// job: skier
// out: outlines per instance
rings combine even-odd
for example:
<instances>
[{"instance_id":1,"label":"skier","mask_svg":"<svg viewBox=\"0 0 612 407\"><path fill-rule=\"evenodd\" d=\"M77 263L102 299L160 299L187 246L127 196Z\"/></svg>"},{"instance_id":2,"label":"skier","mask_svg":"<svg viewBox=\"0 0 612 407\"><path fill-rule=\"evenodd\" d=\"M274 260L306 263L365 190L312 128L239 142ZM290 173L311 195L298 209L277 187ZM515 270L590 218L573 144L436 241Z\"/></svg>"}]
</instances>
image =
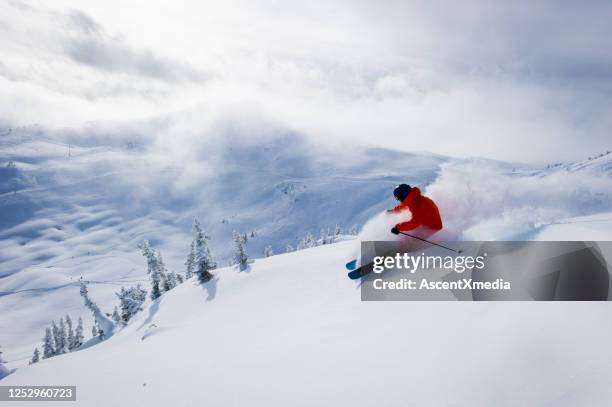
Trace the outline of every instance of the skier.
<instances>
[{"instance_id":1,"label":"skier","mask_svg":"<svg viewBox=\"0 0 612 407\"><path fill-rule=\"evenodd\" d=\"M387 211L389 213L401 213L408 210L412 215L410 220L396 224L391 230L392 233L397 235L401 233L410 231L410 236L415 240L402 240L397 247L393 247L392 251L395 253L400 252L413 252L418 250L423 246L430 245L439 246L460 253L460 252L442 245L438 243L426 240L431 236L442 229L442 222L438 208L434 201L429 198L422 195L419 188L410 186L406 184L401 184L395 188L393 192L395 197L400 203L394 208ZM360 258L351 260L345 266L349 270L348 277L353 280L361 278L372 271L371 253L366 252L365 255L362 251ZM375 252L377 256L382 254L376 247L376 242L372 242L375 244L368 246ZM389 250L390 246L383 246L380 250Z\"/></svg>"},{"instance_id":2,"label":"skier","mask_svg":"<svg viewBox=\"0 0 612 407\"><path fill-rule=\"evenodd\" d=\"M389 213L400 213L407 210L411 211L412 217L409 221L396 224L391 230L391 233L398 235L401 232L416 231L420 234L430 235L442 229L442 222L438 208L434 201L427 197L422 195L419 187L412 187L406 184L401 184L394 189L393 193L395 197L400 203L392 209L388 210Z\"/></svg>"}]
</instances>

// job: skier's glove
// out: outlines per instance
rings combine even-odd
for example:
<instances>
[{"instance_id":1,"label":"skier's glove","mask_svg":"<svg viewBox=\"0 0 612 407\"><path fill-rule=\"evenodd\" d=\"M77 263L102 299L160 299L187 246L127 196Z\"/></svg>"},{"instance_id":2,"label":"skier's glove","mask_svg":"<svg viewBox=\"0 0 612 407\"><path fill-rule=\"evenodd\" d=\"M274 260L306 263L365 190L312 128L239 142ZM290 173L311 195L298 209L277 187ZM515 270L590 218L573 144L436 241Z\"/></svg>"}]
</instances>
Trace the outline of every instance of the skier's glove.
<instances>
[{"instance_id":1,"label":"skier's glove","mask_svg":"<svg viewBox=\"0 0 612 407\"><path fill-rule=\"evenodd\" d=\"M398 235L400 232L398 228L396 227L398 226L394 226L391 230L391 234L392 233L396 235Z\"/></svg>"}]
</instances>

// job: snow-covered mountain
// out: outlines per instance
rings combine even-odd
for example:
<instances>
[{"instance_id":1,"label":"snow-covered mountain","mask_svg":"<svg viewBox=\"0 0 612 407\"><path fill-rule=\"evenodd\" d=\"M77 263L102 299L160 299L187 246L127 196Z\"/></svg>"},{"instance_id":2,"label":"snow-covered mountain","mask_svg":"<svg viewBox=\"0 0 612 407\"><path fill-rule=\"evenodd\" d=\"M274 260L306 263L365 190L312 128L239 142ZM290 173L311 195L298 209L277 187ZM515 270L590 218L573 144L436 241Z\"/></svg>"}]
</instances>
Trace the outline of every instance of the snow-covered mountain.
<instances>
[{"instance_id":1,"label":"snow-covered mountain","mask_svg":"<svg viewBox=\"0 0 612 407\"><path fill-rule=\"evenodd\" d=\"M2 381L3 385L69 384L77 386L77 402L56 403L62 405L102 406L115 405L181 406L206 405L267 405L278 406L347 405L356 406L455 405L490 406L494 399L505 405L598 405L611 396L607 371L612 360L608 348L612 330L607 303L469 303L361 302L358 284L347 279L342 264L353 249L354 241L348 241L256 260L248 273L240 273L234 268L218 269L216 279L201 287L191 279L145 307L125 328L99 345L22 367Z\"/></svg>"},{"instance_id":2,"label":"snow-covered mountain","mask_svg":"<svg viewBox=\"0 0 612 407\"><path fill-rule=\"evenodd\" d=\"M224 266L230 260L233 230L255 235L249 239L248 252L253 257L262 257L265 246L271 246L275 253L284 253L288 244L295 247L308 232L318 237L322 228L333 230L337 224L347 231L355 225L359 226L375 213L393 204L391 188L400 182L429 183L435 179L440 164L448 159L430 154L410 154L378 149L354 148L331 150L314 145L296 135L279 134L248 137L237 133L222 140L214 136L189 144L198 150L173 152L172 140L154 141L140 134L133 140L131 132L124 129L118 133L74 135L68 130L52 132L31 127L4 132L0 140L2 155L0 166L0 311L0 341L10 362L25 364L50 321L66 314L86 316L76 283L80 277L88 279L93 296L110 311L117 301L114 293L123 285L147 284L146 267L137 245L145 239L162 252L170 269L182 273L191 238L191 223L197 216L211 239L210 246L216 261ZM87 333L92 319L87 317L85 322Z\"/></svg>"},{"instance_id":3,"label":"snow-covered mountain","mask_svg":"<svg viewBox=\"0 0 612 407\"><path fill-rule=\"evenodd\" d=\"M144 127L51 131L35 127L7 130L0 136L0 341L10 368L19 368L16 378L33 368L25 367L35 346L39 346L46 326L65 315L83 318L88 333L93 319L78 294L78 278L87 279L91 295L107 313L118 303L115 294L121 286L148 285L146 265L136 246L145 238L162 251L170 270L183 272L191 236L191 221L198 216L209 236L212 253L221 266L227 264L232 248L232 230L255 234L247 246L251 257L261 257L264 247L270 245L276 253L283 253L287 244L295 246L309 232L317 236L322 228L361 226L369 217L394 204L390 189L401 181L418 185L439 204L449 237L462 239L611 239L608 226L612 215L610 155L574 164L528 166L482 159L462 159L353 146L323 147L290 132L267 131L245 135L243 131L228 125L184 138L174 125L161 121L152 128ZM202 306L184 304L196 314L228 306L237 311L249 307L236 300L248 289L251 296L266 298L259 307L280 307L278 312L299 315L306 310L325 314L334 309L343 310L325 323L332 326L357 323L350 307L365 308L342 269L349 243L257 261L253 273L235 277L229 269L220 272L217 291L229 296L214 295ZM200 324L177 306L167 309L167 319L133 323L112 341L118 345L132 334L140 338L148 325L169 326L172 318L180 325ZM292 294L291 289L330 284L307 304L297 301L281 304L281 298L313 294L309 291ZM188 293L186 301L199 301L202 288L186 284L161 302L181 301L178 293ZM56 358L40 365L53 365L56 360L79 360L110 345L104 343L90 350ZM263 319L251 318L251 335L264 338L270 332ZM271 331L297 342L301 327L283 324L289 331ZM285 273L279 282L263 269L278 263ZM367 327L358 324L341 335L346 338L359 337ZM410 333L399 326L386 333L403 338ZM354 350L373 346L369 339L352 345ZM262 291L258 285L241 287L251 279L271 289ZM172 346L182 348L182 340L171 338ZM179 337L197 333L195 325ZM342 352L339 343L328 352ZM433 310L421 321L437 316ZM471 311L465 317L468 324L474 316Z\"/></svg>"}]
</instances>

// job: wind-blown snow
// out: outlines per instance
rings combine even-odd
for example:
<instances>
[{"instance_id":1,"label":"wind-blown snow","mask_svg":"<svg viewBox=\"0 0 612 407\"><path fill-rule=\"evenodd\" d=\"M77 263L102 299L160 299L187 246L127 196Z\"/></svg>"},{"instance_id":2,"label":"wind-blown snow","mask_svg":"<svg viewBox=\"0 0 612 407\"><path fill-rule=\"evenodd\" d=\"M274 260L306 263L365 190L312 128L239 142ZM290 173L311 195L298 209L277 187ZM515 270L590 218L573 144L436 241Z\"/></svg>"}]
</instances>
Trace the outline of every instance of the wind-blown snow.
<instances>
[{"instance_id":1,"label":"wind-blown snow","mask_svg":"<svg viewBox=\"0 0 612 407\"><path fill-rule=\"evenodd\" d=\"M612 210L612 184L611 159L609 155L599 159L599 165L594 166L590 163L577 169L578 165L561 167L545 170L523 170L491 161L475 160L443 163L439 176L436 181L427 187L426 193L439 204L447 233L451 233L463 240L518 240L534 238L542 227L568 217L588 215Z\"/></svg>"}]
</instances>

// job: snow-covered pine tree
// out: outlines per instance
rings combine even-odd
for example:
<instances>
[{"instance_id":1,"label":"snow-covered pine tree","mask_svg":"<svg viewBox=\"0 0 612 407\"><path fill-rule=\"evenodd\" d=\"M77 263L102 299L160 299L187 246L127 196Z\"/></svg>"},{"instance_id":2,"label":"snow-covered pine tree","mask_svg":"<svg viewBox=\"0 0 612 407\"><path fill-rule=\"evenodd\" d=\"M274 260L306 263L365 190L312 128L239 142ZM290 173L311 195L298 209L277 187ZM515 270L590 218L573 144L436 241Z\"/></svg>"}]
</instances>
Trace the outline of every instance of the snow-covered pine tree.
<instances>
[{"instance_id":1,"label":"snow-covered pine tree","mask_svg":"<svg viewBox=\"0 0 612 407\"><path fill-rule=\"evenodd\" d=\"M265 257L269 257L274 255L274 253L272 247L273 246L266 246L263 253Z\"/></svg>"},{"instance_id":2,"label":"snow-covered pine tree","mask_svg":"<svg viewBox=\"0 0 612 407\"><path fill-rule=\"evenodd\" d=\"M305 238L305 248L309 248L316 247L317 245L317 243L315 237L309 232L308 232Z\"/></svg>"},{"instance_id":3,"label":"snow-covered pine tree","mask_svg":"<svg viewBox=\"0 0 612 407\"><path fill-rule=\"evenodd\" d=\"M353 225L349 231L349 235L358 235L358 229L357 225Z\"/></svg>"},{"instance_id":4,"label":"snow-covered pine tree","mask_svg":"<svg viewBox=\"0 0 612 407\"><path fill-rule=\"evenodd\" d=\"M160 282L158 278L160 276L156 275L152 277L151 286L152 284L151 293L151 299L154 300L160 297L162 294L160 287Z\"/></svg>"},{"instance_id":5,"label":"snow-covered pine tree","mask_svg":"<svg viewBox=\"0 0 612 407\"><path fill-rule=\"evenodd\" d=\"M66 328L65 323L63 317L60 320L58 328L58 335L59 335L57 339L60 343L56 342L56 353L60 354L68 352L67 351L67 341Z\"/></svg>"},{"instance_id":6,"label":"snow-covered pine tree","mask_svg":"<svg viewBox=\"0 0 612 407\"><path fill-rule=\"evenodd\" d=\"M150 246L148 240L144 240L138 247L141 249L142 255L146 258L147 264L147 273L150 275L152 288L151 293L151 299L154 300L160 297L162 293L160 285L161 276L159 274L158 258L154 250Z\"/></svg>"},{"instance_id":7,"label":"snow-covered pine tree","mask_svg":"<svg viewBox=\"0 0 612 407\"><path fill-rule=\"evenodd\" d=\"M37 347L36 347L33 353L33 355L29 363L30 364L38 363L40 359L40 353Z\"/></svg>"},{"instance_id":8,"label":"snow-covered pine tree","mask_svg":"<svg viewBox=\"0 0 612 407\"><path fill-rule=\"evenodd\" d=\"M334 238L333 236L334 242L337 242L342 234L342 229L340 225L336 224L334 231Z\"/></svg>"},{"instance_id":9,"label":"snow-covered pine tree","mask_svg":"<svg viewBox=\"0 0 612 407\"><path fill-rule=\"evenodd\" d=\"M195 260L196 264L195 273L200 283L205 283L211 280L214 275L210 272L216 268L216 264L213 259L206 241L211 239L203 231L198 220L195 218L193 227L194 231Z\"/></svg>"},{"instance_id":10,"label":"snow-covered pine tree","mask_svg":"<svg viewBox=\"0 0 612 407\"><path fill-rule=\"evenodd\" d=\"M100 340L101 341L105 339L106 337L105 331L103 329L100 325L101 324L97 324L97 327L98 335L97 335Z\"/></svg>"},{"instance_id":11,"label":"snow-covered pine tree","mask_svg":"<svg viewBox=\"0 0 612 407\"><path fill-rule=\"evenodd\" d=\"M298 246L299 250L303 249L310 248L317 246L317 244L316 240L313 235L309 232L308 232L304 238L302 240Z\"/></svg>"},{"instance_id":12,"label":"snow-covered pine tree","mask_svg":"<svg viewBox=\"0 0 612 407\"><path fill-rule=\"evenodd\" d=\"M95 320L94 323L92 327L92 336L93 338L97 337L99 333L99 329Z\"/></svg>"},{"instance_id":13,"label":"snow-covered pine tree","mask_svg":"<svg viewBox=\"0 0 612 407\"><path fill-rule=\"evenodd\" d=\"M117 323L121 322L121 318L118 311L117 306L115 306L114 309L112 316L113 321L116 323Z\"/></svg>"},{"instance_id":14,"label":"snow-covered pine tree","mask_svg":"<svg viewBox=\"0 0 612 407\"><path fill-rule=\"evenodd\" d=\"M74 332L73 328L72 321L69 315L66 315L66 324L67 328L66 345L69 351L71 351L75 348L73 348L75 340Z\"/></svg>"},{"instance_id":15,"label":"snow-covered pine tree","mask_svg":"<svg viewBox=\"0 0 612 407\"><path fill-rule=\"evenodd\" d=\"M114 322L105 315L99 308L89 297L87 287L82 279L80 282L80 293L84 300L85 304L91 311L99 327L99 331L103 332L103 337L108 337L112 336L114 329Z\"/></svg>"},{"instance_id":16,"label":"snow-covered pine tree","mask_svg":"<svg viewBox=\"0 0 612 407\"><path fill-rule=\"evenodd\" d=\"M144 256L147 262L147 274L151 274L156 271L158 267L157 264L157 257L155 251L151 248L148 240L145 240L137 246L140 248L143 256Z\"/></svg>"},{"instance_id":17,"label":"snow-covered pine tree","mask_svg":"<svg viewBox=\"0 0 612 407\"><path fill-rule=\"evenodd\" d=\"M157 264L158 272L160 279L160 288L162 292L166 292L171 290L174 286L169 282L168 275L168 271L165 265L161 251L157 250Z\"/></svg>"},{"instance_id":18,"label":"snow-covered pine tree","mask_svg":"<svg viewBox=\"0 0 612 407\"><path fill-rule=\"evenodd\" d=\"M45 334L43 338L43 359L46 359L54 356L55 354L54 342L53 338L52 329L48 327L46 328L45 329Z\"/></svg>"},{"instance_id":19,"label":"snow-covered pine tree","mask_svg":"<svg viewBox=\"0 0 612 407\"><path fill-rule=\"evenodd\" d=\"M78 320L77 326L75 332L74 341L72 347L73 350L78 348L82 345L84 341L83 326L83 322L81 317L79 317Z\"/></svg>"},{"instance_id":20,"label":"snow-covered pine tree","mask_svg":"<svg viewBox=\"0 0 612 407\"><path fill-rule=\"evenodd\" d=\"M55 321L52 321L52 326L51 328L53 337L54 349L54 354L56 355L64 353L63 351L63 347L61 335L59 326L57 325Z\"/></svg>"},{"instance_id":21,"label":"snow-covered pine tree","mask_svg":"<svg viewBox=\"0 0 612 407\"><path fill-rule=\"evenodd\" d=\"M186 271L185 278L188 279L192 277L195 271L196 265L195 243L195 239L191 242L190 249L189 254L188 254L186 262L185 261Z\"/></svg>"},{"instance_id":22,"label":"snow-covered pine tree","mask_svg":"<svg viewBox=\"0 0 612 407\"><path fill-rule=\"evenodd\" d=\"M146 291L138 285L137 286L126 289L122 286L120 292L115 294L119 298L121 311L120 313L121 319L125 324L140 310L142 305L146 299Z\"/></svg>"},{"instance_id":23,"label":"snow-covered pine tree","mask_svg":"<svg viewBox=\"0 0 612 407\"><path fill-rule=\"evenodd\" d=\"M320 244L323 245L328 244L328 231L327 233L326 229L322 228L320 232Z\"/></svg>"},{"instance_id":24,"label":"snow-covered pine tree","mask_svg":"<svg viewBox=\"0 0 612 407\"><path fill-rule=\"evenodd\" d=\"M2 356L3 353L1 349L0 350L0 379L1 379L9 374L10 372L6 366L5 363L6 363Z\"/></svg>"},{"instance_id":25,"label":"snow-covered pine tree","mask_svg":"<svg viewBox=\"0 0 612 407\"><path fill-rule=\"evenodd\" d=\"M177 283L180 284L184 283L185 279L181 273L176 273Z\"/></svg>"},{"instance_id":26,"label":"snow-covered pine tree","mask_svg":"<svg viewBox=\"0 0 612 407\"><path fill-rule=\"evenodd\" d=\"M234 231L233 233L234 247L233 259L235 266L236 264L241 272L247 269L248 263L248 255L246 251L245 246L247 241L246 236Z\"/></svg>"},{"instance_id":27,"label":"snow-covered pine tree","mask_svg":"<svg viewBox=\"0 0 612 407\"><path fill-rule=\"evenodd\" d=\"M175 272L171 271L166 274L166 285L167 291L168 291L176 287L179 283L177 274Z\"/></svg>"},{"instance_id":28,"label":"snow-covered pine tree","mask_svg":"<svg viewBox=\"0 0 612 407\"><path fill-rule=\"evenodd\" d=\"M286 253L292 252L296 250L295 249L291 244L287 244L286 247Z\"/></svg>"}]
</instances>

